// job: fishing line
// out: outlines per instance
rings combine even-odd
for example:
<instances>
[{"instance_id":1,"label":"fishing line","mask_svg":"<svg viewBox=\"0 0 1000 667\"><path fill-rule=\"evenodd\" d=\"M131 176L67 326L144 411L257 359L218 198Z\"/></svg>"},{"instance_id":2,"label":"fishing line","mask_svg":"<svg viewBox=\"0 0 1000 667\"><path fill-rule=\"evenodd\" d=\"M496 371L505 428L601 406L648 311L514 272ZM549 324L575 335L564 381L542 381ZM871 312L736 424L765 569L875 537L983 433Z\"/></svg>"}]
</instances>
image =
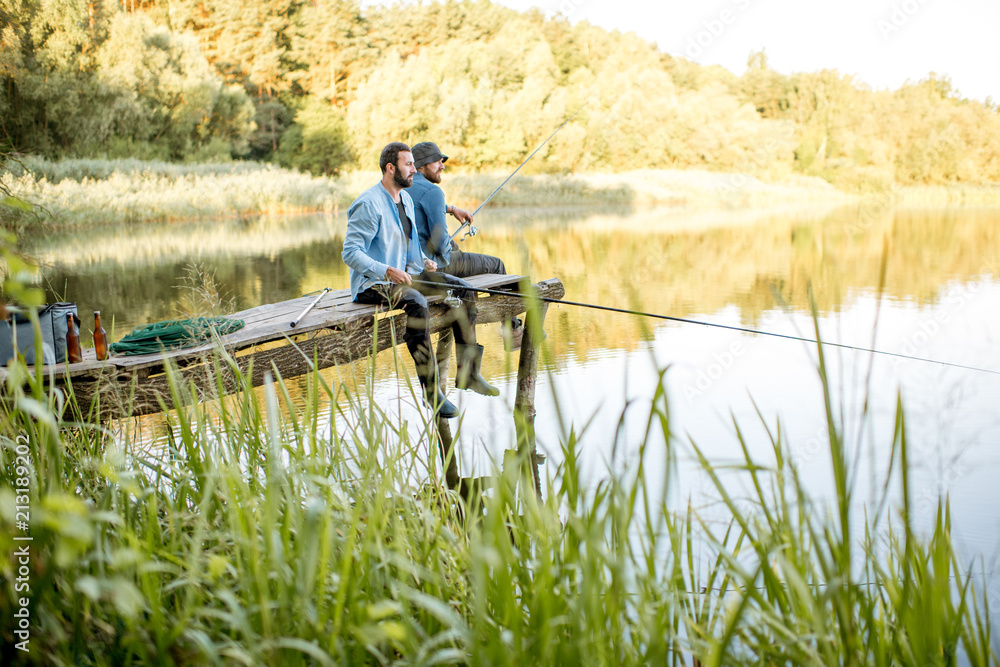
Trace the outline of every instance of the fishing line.
<instances>
[{"instance_id":1,"label":"fishing line","mask_svg":"<svg viewBox=\"0 0 1000 667\"><path fill-rule=\"evenodd\" d=\"M712 327L753 334L828 346L922 362L999 375L1000 371L970 366L949 362L839 343L820 341L814 339L747 328L647 312L530 295L526 295L510 291L470 287L466 287L473 291L494 295L515 296L529 301L533 299L545 302L620 313L652 318ZM435 286L440 289L442 283L414 280L411 282Z\"/></svg>"}]
</instances>

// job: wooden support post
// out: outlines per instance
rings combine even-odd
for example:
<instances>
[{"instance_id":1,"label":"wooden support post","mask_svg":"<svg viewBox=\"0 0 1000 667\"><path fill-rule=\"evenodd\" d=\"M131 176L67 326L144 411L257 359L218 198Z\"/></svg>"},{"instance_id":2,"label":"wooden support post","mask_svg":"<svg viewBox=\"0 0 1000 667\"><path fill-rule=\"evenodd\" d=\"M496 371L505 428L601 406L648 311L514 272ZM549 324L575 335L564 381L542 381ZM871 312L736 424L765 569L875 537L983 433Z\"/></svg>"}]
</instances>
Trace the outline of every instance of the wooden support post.
<instances>
[{"instance_id":1,"label":"wooden support post","mask_svg":"<svg viewBox=\"0 0 1000 667\"><path fill-rule=\"evenodd\" d=\"M441 456L442 462L445 468L445 477L448 488L453 490L458 488L461 481L459 475L457 463L457 453L454 447L453 438L448 419L440 416L436 416L437 430L437 439Z\"/></svg>"},{"instance_id":2,"label":"wooden support post","mask_svg":"<svg viewBox=\"0 0 1000 667\"><path fill-rule=\"evenodd\" d=\"M530 464L533 486L539 498L541 498L541 484L539 470L539 458L537 454L534 427L535 411L535 394L538 359L541 341L544 337L543 326L548 304L543 302L536 302L528 305L519 359L517 387L514 410L515 425L517 437L518 457L524 466Z\"/></svg>"},{"instance_id":3,"label":"wooden support post","mask_svg":"<svg viewBox=\"0 0 1000 667\"><path fill-rule=\"evenodd\" d=\"M449 420L437 414L436 418L437 430L437 437L442 463L445 468L445 477L447 485L451 490L459 487L460 481L457 463L457 454L454 449ZM438 377L443 387L447 384L450 360L454 344L453 332L449 329L443 329L439 335L435 353Z\"/></svg>"}]
</instances>

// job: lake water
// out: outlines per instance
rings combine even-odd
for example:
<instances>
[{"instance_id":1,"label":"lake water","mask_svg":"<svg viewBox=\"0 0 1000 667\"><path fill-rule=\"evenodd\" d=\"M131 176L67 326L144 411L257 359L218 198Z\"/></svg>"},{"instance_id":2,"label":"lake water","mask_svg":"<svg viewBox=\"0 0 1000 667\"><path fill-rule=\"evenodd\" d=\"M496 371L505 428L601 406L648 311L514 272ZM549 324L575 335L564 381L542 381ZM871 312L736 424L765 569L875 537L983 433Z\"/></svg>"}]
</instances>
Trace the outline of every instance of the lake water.
<instances>
[{"instance_id":1,"label":"lake water","mask_svg":"<svg viewBox=\"0 0 1000 667\"><path fill-rule=\"evenodd\" d=\"M765 210L496 210L479 215L480 235L463 243L464 249L502 256L510 272L564 281L567 299L805 338L816 337L809 303L815 303L822 340L955 364L947 365L827 347L826 356L837 418L842 423L857 474L858 504L877 499L891 449L897 397L903 400L913 472L913 500L921 526L928 526L938 497L950 497L955 545L971 572L984 573L993 614L1000 614L1000 302L1000 209L906 209L862 204L845 208L802 207ZM695 441L715 466L737 461L742 455L734 424L738 424L754 457L764 463L774 460L765 427L781 433L813 494L829 497L832 484L816 346L788 339L561 305L549 308L538 390L538 445L547 456L542 475L556 475L569 432L577 434L587 483L634 464L661 369L669 398L672 439L681 462L670 484L672 502L706 506L714 500L706 479L691 463L687 441ZM117 339L135 325L202 311L216 296L236 310L350 284L341 258L346 216L317 215L148 226L136 225L33 240L31 249L43 264L50 297L78 302L87 333L91 310L101 309L105 328ZM503 390L499 399L451 391L464 413L457 437L462 475L486 475L514 440L512 411L517 359L504 353L495 324L479 332L487 348L483 374ZM361 365L324 371L331 381L363 384L385 409L417 424L419 415L388 353L381 354L370 379ZM666 470L666 443L654 437L646 446L648 470ZM301 397L305 382L292 379L289 394ZM651 473L653 484L666 484L667 474Z\"/></svg>"}]
</instances>

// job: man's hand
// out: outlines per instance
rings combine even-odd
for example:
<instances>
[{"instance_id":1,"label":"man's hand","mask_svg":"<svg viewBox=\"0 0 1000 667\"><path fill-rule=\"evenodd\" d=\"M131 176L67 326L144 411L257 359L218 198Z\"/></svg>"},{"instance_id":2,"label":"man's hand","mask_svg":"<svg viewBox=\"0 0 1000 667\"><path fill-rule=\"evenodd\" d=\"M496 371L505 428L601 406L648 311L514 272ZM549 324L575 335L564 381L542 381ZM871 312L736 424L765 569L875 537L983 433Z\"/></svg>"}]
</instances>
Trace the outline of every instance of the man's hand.
<instances>
[{"instance_id":1,"label":"man's hand","mask_svg":"<svg viewBox=\"0 0 1000 667\"><path fill-rule=\"evenodd\" d=\"M398 285L403 284L412 284L411 278L409 274L393 267L389 267L386 272L385 278L391 282Z\"/></svg>"},{"instance_id":2,"label":"man's hand","mask_svg":"<svg viewBox=\"0 0 1000 667\"><path fill-rule=\"evenodd\" d=\"M460 209L454 206L450 206L451 214L458 220L463 223L467 222L471 223L473 220L473 216L467 211L463 209Z\"/></svg>"},{"instance_id":3,"label":"man's hand","mask_svg":"<svg viewBox=\"0 0 1000 667\"><path fill-rule=\"evenodd\" d=\"M425 258L423 261L425 269L429 271L437 271L438 265L434 261Z\"/></svg>"}]
</instances>

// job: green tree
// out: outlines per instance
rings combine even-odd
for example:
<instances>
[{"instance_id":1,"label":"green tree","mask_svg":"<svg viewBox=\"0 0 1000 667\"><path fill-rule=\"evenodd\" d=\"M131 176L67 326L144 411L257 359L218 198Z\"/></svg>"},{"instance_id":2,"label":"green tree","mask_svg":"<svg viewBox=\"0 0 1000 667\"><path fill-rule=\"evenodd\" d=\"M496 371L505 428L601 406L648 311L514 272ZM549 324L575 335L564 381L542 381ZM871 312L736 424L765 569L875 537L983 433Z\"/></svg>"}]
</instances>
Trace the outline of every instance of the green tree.
<instances>
[{"instance_id":1,"label":"green tree","mask_svg":"<svg viewBox=\"0 0 1000 667\"><path fill-rule=\"evenodd\" d=\"M249 4L243 0L179 0L175 21L182 29L191 31L196 35L208 60L222 75L227 84L242 85L253 99L256 111L254 118L257 130L249 139L252 157L266 157L276 150L280 137L291 122L293 114L289 107L290 100L298 91L293 90L294 74L305 68L292 55L292 45L302 4L301 0L257 0Z\"/></svg>"},{"instance_id":2,"label":"green tree","mask_svg":"<svg viewBox=\"0 0 1000 667\"><path fill-rule=\"evenodd\" d=\"M228 152L234 155L247 154L249 137L254 130L252 119L253 108L247 95L239 88L226 85L204 58L195 39L188 35L176 35L140 15L118 14L111 23L109 39L103 44L97 56L98 68L97 78L103 88L117 92L104 134L96 139L101 143L111 138L162 146L169 158L180 159L199 149L216 137L228 141Z\"/></svg>"},{"instance_id":3,"label":"green tree","mask_svg":"<svg viewBox=\"0 0 1000 667\"><path fill-rule=\"evenodd\" d=\"M793 85L789 76L782 75L770 68L765 49L750 53L747 63L747 70L740 82L740 91L744 97L750 101L762 117L774 119L786 119L793 105Z\"/></svg>"},{"instance_id":4,"label":"green tree","mask_svg":"<svg viewBox=\"0 0 1000 667\"><path fill-rule=\"evenodd\" d=\"M245 154L254 128L249 98L241 91L227 86L207 62L192 37L176 35L144 16L112 12L108 19L102 7L93 0L2 0L5 14L19 18L3 29L4 56L0 64L4 84L2 97L4 142L15 148L50 155L138 154L148 157L183 158L211 144L231 155Z\"/></svg>"},{"instance_id":5,"label":"green tree","mask_svg":"<svg viewBox=\"0 0 1000 667\"><path fill-rule=\"evenodd\" d=\"M1000 179L1000 116L996 105L963 100L947 77L933 75L895 91L875 90L834 70L782 74L771 68L764 50L751 54L744 76L668 55L641 39L533 11L520 12L483 0L465 0L364 7L356 0L133 0L120 5L102 0L0 0L0 145L49 155L100 154L190 159L269 158L320 174L350 167L353 154L365 168L374 168L374 156L390 140L436 140L456 163L479 169L508 168L518 163L573 111L581 110L526 171L619 170L641 168L703 168L779 176L794 168L850 189L881 188L894 181L909 183L971 182Z\"/></svg>"},{"instance_id":6,"label":"green tree","mask_svg":"<svg viewBox=\"0 0 1000 667\"><path fill-rule=\"evenodd\" d=\"M366 43L370 26L362 14L359 5L353 0L333 0L326 2L309 3L303 6L297 28L292 38L291 55L297 62L308 63L305 68L293 74L293 80L308 94L318 99L323 99L342 106L350 102L351 92L347 85L356 77L355 73L363 65L367 55L375 50Z\"/></svg>"},{"instance_id":7,"label":"green tree","mask_svg":"<svg viewBox=\"0 0 1000 667\"><path fill-rule=\"evenodd\" d=\"M348 125L343 110L315 98L308 98L303 108L295 115L295 122L283 135L276 157L280 164L310 172L317 175L338 173L344 165L348 164L353 158L350 146Z\"/></svg>"},{"instance_id":8,"label":"green tree","mask_svg":"<svg viewBox=\"0 0 1000 667\"><path fill-rule=\"evenodd\" d=\"M3 46L3 127L5 143L19 150L38 151L52 154L68 150L79 132L93 131L101 122L94 117L106 95L92 83L93 56L99 31L88 33L87 6L83 0L3 0L3 14L11 19L1 27Z\"/></svg>"}]
</instances>

